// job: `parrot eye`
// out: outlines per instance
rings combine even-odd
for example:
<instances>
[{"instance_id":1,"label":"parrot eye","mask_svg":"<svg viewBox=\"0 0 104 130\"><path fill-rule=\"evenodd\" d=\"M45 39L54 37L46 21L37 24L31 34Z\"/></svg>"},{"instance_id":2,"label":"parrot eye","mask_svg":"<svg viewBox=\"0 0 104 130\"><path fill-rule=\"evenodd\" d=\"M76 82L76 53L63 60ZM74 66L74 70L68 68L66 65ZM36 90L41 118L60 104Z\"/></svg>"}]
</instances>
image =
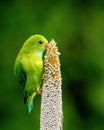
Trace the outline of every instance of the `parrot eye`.
<instances>
[{"instance_id":1,"label":"parrot eye","mask_svg":"<svg viewBox=\"0 0 104 130\"><path fill-rule=\"evenodd\" d=\"M40 40L39 43L40 44L44 43Z\"/></svg>"}]
</instances>

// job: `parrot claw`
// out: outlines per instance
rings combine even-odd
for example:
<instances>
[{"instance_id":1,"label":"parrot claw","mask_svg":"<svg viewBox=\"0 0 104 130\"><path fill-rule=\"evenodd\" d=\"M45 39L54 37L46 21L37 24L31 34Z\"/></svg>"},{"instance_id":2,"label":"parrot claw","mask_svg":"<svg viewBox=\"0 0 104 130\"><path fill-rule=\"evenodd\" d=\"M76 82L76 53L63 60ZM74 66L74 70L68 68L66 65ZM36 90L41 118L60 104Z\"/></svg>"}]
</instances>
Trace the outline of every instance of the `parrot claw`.
<instances>
[{"instance_id":1,"label":"parrot claw","mask_svg":"<svg viewBox=\"0 0 104 130\"><path fill-rule=\"evenodd\" d=\"M43 89L41 87L38 91L38 94L42 95Z\"/></svg>"}]
</instances>

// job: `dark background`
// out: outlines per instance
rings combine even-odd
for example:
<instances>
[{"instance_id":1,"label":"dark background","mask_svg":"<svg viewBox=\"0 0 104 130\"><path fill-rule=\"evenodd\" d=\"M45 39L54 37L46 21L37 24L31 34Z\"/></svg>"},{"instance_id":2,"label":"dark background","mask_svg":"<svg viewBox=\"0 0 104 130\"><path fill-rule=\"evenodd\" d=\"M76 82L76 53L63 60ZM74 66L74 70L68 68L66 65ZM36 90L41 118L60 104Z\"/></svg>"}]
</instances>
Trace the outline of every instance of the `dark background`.
<instances>
[{"instance_id":1,"label":"dark background","mask_svg":"<svg viewBox=\"0 0 104 130\"><path fill-rule=\"evenodd\" d=\"M18 52L26 39L30 36L34 34L41 34L45 36L48 40L54 39L57 43L59 50L61 53L60 59L61 61L61 67L63 82L62 88L63 90L63 100L64 122L63 126L64 130L104 130L104 0L68 0L70 1L52 0L51 1L45 0L38 1L32 0L1 0L0 3L0 130L40 130L40 104L41 98L38 94L34 100L34 107L30 115L29 113L28 115L27 108L23 103L23 94L14 76L13 71L14 62Z\"/></svg>"}]
</instances>

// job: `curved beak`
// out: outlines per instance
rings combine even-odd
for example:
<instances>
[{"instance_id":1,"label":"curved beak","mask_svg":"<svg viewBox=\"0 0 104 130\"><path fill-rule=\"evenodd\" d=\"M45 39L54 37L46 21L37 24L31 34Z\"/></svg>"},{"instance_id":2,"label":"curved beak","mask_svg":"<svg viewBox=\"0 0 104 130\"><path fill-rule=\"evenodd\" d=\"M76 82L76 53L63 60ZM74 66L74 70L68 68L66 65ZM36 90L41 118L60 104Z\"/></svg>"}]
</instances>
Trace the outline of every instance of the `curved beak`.
<instances>
[{"instance_id":1,"label":"curved beak","mask_svg":"<svg viewBox=\"0 0 104 130\"><path fill-rule=\"evenodd\" d=\"M49 43L46 43L45 45L45 49L48 50L50 47Z\"/></svg>"}]
</instances>

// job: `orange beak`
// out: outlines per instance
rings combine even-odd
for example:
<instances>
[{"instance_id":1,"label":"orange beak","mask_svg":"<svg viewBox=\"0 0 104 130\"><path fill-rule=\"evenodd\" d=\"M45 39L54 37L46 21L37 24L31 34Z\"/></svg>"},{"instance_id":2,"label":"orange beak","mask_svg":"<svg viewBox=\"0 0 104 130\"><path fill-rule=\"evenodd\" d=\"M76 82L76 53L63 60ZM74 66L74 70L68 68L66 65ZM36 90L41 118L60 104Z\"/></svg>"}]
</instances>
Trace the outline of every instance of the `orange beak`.
<instances>
[{"instance_id":1,"label":"orange beak","mask_svg":"<svg viewBox=\"0 0 104 130\"><path fill-rule=\"evenodd\" d=\"M48 50L50 47L49 43L46 43L45 45L45 49Z\"/></svg>"}]
</instances>

